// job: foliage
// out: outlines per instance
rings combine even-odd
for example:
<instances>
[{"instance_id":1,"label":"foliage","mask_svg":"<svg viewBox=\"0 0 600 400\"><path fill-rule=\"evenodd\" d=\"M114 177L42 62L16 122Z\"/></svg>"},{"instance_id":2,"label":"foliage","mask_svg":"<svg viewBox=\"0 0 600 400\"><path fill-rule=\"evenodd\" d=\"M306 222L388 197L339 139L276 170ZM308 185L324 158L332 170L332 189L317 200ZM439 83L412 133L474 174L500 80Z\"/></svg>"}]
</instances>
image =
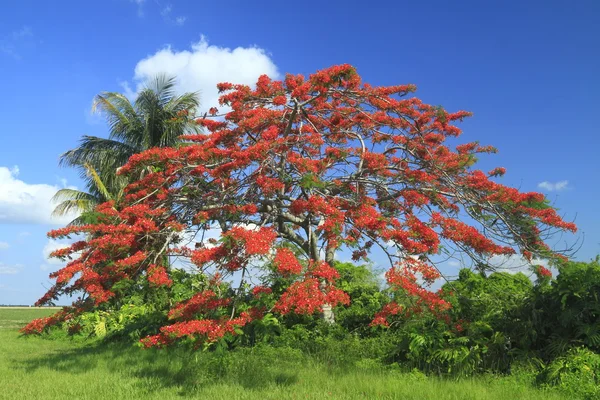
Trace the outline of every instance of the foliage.
<instances>
[{"instance_id":1,"label":"foliage","mask_svg":"<svg viewBox=\"0 0 600 400\"><path fill-rule=\"evenodd\" d=\"M542 370L538 377L538 383L544 386L556 387L563 392L573 398L592 399L596 399L600 397L600 355L584 348L572 348L563 356L557 357Z\"/></svg>"},{"instance_id":2,"label":"foliage","mask_svg":"<svg viewBox=\"0 0 600 400\"><path fill-rule=\"evenodd\" d=\"M499 168L487 174L472 168L478 154L493 152L492 147L469 143L451 149L445 142L461 134L455 123L470 115L463 111L451 113L409 95L416 89L411 85L375 87L363 83L353 67L341 64L305 77L288 75L283 82L260 77L254 90L246 85L220 84L220 103L232 109L223 116L215 109L195 122L208 133L186 135L184 147L153 148L132 156L119 173L132 179L122 199L101 204L95 210L94 223L54 230L49 234L53 239L79 235L85 238L52 254L70 260L64 268L50 275L56 282L38 304L50 303L63 294L82 293L81 299L45 321L34 321L24 332L37 333L87 312L117 310L133 292L165 293L160 289L174 286L170 257L189 259L207 284L177 304L170 304L166 322L157 333L141 340L146 347L162 347L181 341L198 348L222 341L244 333L244 327L269 312L279 316L319 314L329 325L335 322L334 307L349 305L351 297L340 288L340 272L348 268L334 263L336 252L350 251L354 260L366 259L375 246L391 261L385 277L391 290L398 292L389 304L368 282L346 285L357 301L369 304L340 311L345 327L366 330L366 319L377 305L384 308L373 317L376 324L389 325L391 320L427 311L444 320L451 302L426 287L440 277L434 258L439 252L462 251L480 265L491 256L521 253L525 258L544 257L555 261L561 258L542 241L547 230L575 230L574 224L563 221L540 193L523 193L492 180L504 172ZM99 104L111 111L111 130L116 139L131 139L138 148L166 144L166 138L177 137L160 122L135 119L129 103L117 95L111 104L104 96ZM463 348L480 348L461 336L448 338L449 348L438 345L440 338L435 336L430 359L446 370L476 368L482 357ZM70 161L86 161L103 171L111 153L98 153L91 147L83 146L65 157ZM141 94L135 102L151 109L170 106L170 95L149 97ZM221 238L188 245L183 240L191 234L201 237L218 226ZM256 284L276 274L287 284L276 291ZM239 287L233 288L227 283L239 275ZM472 226L460 219L461 213L468 215Z\"/></svg>"},{"instance_id":3,"label":"foliage","mask_svg":"<svg viewBox=\"0 0 600 400\"><path fill-rule=\"evenodd\" d=\"M429 314L413 314L396 320L389 328L401 341L393 358L405 366L418 368L429 373L457 375L469 375L488 371L510 373L515 365L521 365L526 361L532 363L534 369L549 365L560 366L580 346L585 346L586 351L598 351L593 334L599 322L596 310L598 306L597 298L600 281L599 266L598 260L588 263L568 262L560 266L560 274L552 280L538 279L535 285L522 273L496 272L487 276L465 269L461 270L458 279L444 285L442 297L453 305L446 319L438 319ZM547 385L559 381L544 378Z\"/></svg>"},{"instance_id":4,"label":"foliage","mask_svg":"<svg viewBox=\"0 0 600 400\"><path fill-rule=\"evenodd\" d=\"M381 284L377 279L370 267L366 265L356 265L348 262L344 263L335 262L334 267L341 273L336 285L350 296L350 304L346 306L341 306L336 309L336 320L339 325L349 332L368 335L370 329L369 325L374 318L376 313L382 309L382 307L390 301L390 295L386 291L381 289Z\"/></svg>"},{"instance_id":5,"label":"foliage","mask_svg":"<svg viewBox=\"0 0 600 400\"><path fill-rule=\"evenodd\" d=\"M549 359L561 354L570 348L582 345L596 352L600 351L600 258L597 257L594 261L588 263L580 262L574 262L562 263L559 268L560 273L551 283L542 288L535 304L536 325L540 335L540 342L538 346L546 348L545 357Z\"/></svg>"},{"instance_id":6,"label":"foliage","mask_svg":"<svg viewBox=\"0 0 600 400\"><path fill-rule=\"evenodd\" d=\"M531 313L531 303L535 295L534 286L528 277L521 272L514 274L506 272L496 272L487 277L474 273L464 268L459 275L459 279L443 286L453 306L452 314L455 325L455 332L461 336L469 339L470 343L482 350L481 361L481 369L509 372L512 361L521 355L520 350L526 351L532 349L532 345L537 339L537 334Z\"/></svg>"},{"instance_id":7,"label":"foliage","mask_svg":"<svg viewBox=\"0 0 600 400\"><path fill-rule=\"evenodd\" d=\"M532 282L523 274L494 273L488 276L466 270L461 271L457 280L444 286L441 296L453 305L447 319L440 319L430 313L413 313L391 322L388 328L377 327L352 331L341 323L331 325L317 318L298 320L267 313L248 324L242 332L218 339L208 352L190 353L184 346L175 358L194 357L197 361L186 363L186 372L173 372L174 377L192 376L196 379L206 379L207 371L231 382L256 382L263 379L294 384L299 379L296 374L281 373L282 369L298 371L298 366L309 362L336 371L336 377L359 371L397 371L396 378L405 382L432 382L431 378L413 371L422 371L427 374L460 378L478 374L488 385L503 382L502 392L517 387L536 385L545 391L543 395L551 397L553 393L562 393L565 399L598 399L600 356L591 349L592 341L587 348L578 333L583 322L592 325L598 322L589 312L595 306L594 289L598 283L598 260L588 263L566 263L560 266L561 273L553 280ZM119 312L92 311L75 317L90 322L83 325L79 334L92 332L97 338L105 330L108 337L128 330L119 325L130 315L138 315L145 306L139 292L132 292L131 301L138 301L138 306L126 305ZM360 287L365 283L374 283L374 274L366 268L349 264L341 267L345 285ZM178 270L181 288L177 291L183 299L194 295L206 282L196 280L197 274L189 274ZM562 348L556 344L557 335L552 332L558 332L566 345ZM161 353L152 360L173 359L166 353ZM365 304L354 311L360 315L370 308ZM574 327L560 326L564 320L573 321ZM281 359L290 361L287 366L273 364ZM76 320L69 320L62 328L67 330ZM500 373L506 374L505 378L483 373ZM528 392L520 397L532 398L535 392ZM575 311L582 319L570 319ZM577 276L586 276L586 281L579 280ZM162 322L153 327L158 330ZM139 333L133 339L144 335Z\"/></svg>"},{"instance_id":8,"label":"foliage","mask_svg":"<svg viewBox=\"0 0 600 400\"><path fill-rule=\"evenodd\" d=\"M471 399L510 400L514 399L549 400L575 398L549 389L537 389L512 377L481 377L465 380L442 380L426 376L418 371L404 371L394 367L384 367L379 362L368 359L355 361L353 365L329 364L320 361L293 348L260 346L252 348L242 348L227 352L208 351L191 353L185 349L173 348L166 350L149 349L145 350L118 343L105 344L60 340L46 340L36 337L19 337L16 328L6 329L5 316L25 322L31 318L39 316L37 310L23 309L16 316L12 310L0 309L0 399L10 400L23 398L58 399L72 398L99 399L114 398L126 400L133 399L271 399L305 398L312 399L448 399Z\"/></svg>"}]
</instances>

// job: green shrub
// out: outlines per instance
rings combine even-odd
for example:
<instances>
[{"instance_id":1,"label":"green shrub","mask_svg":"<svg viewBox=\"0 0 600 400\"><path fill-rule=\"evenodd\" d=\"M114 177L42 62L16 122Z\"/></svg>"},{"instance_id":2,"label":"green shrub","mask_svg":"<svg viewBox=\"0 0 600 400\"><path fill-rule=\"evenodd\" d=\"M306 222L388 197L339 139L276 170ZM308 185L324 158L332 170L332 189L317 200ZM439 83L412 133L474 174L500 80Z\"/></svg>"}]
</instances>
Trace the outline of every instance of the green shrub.
<instances>
[{"instance_id":1,"label":"green shrub","mask_svg":"<svg viewBox=\"0 0 600 400\"><path fill-rule=\"evenodd\" d=\"M566 355L556 358L541 371L537 378L538 383L544 387L554 387L573 398L592 399L600 399L600 356L585 348L575 348L568 351Z\"/></svg>"}]
</instances>

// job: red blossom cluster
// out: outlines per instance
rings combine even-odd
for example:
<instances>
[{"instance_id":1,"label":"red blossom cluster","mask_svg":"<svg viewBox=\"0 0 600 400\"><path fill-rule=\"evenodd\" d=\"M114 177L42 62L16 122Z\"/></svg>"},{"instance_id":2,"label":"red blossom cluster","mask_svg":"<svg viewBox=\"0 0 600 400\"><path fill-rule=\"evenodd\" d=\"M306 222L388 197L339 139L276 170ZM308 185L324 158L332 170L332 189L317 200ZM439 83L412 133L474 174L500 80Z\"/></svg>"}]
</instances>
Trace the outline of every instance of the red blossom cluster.
<instances>
[{"instance_id":1,"label":"red blossom cluster","mask_svg":"<svg viewBox=\"0 0 600 400\"><path fill-rule=\"evenodd\" d=\"M372 322L371 321L371 326L382 326L389 327L389 322L388 318L392 316L396 316L400 314L400 313L404 311L404 307L394 302L389 303L384 305L384 307L380 311L376 313L374 318Z\"/></svg>"},{"instance_id":2,"label":"red blossom cluster","mask_svg":"<svg viewBox=\"0 0 600 400\"><path fill-rule=\"evenodd\" d=\"M552 276L552 272L548 269L545 267L541 265L537 265L533 268L535 268L535 271L538 276L544 278L551 278Z\"/></svg>"},{"instance_id":3,"label":"red blossom cluster","mask_svg":"<svg viewBox=\"0 0 600 400\"><path fill-rule=\"evenodd\" d=\"M278 272L285 276L292 274L293 275L297 275L301 273L303 268L302 266L294 254L292 250L282 247L277 249L276 254L274 258L274 264L277 268Z\"/></svg>"},{"instance_id":4,"label":"red blossom cluster","mask_svg":"<svg viewBox=\"0 0 600 400\"><path fill-rule=\"evenodd\" d=\"M336 306L337 304L348 305L350 301L349 296L341 290L331 286L324 287L317 278L305 278L304 280L298 281L291 284L282 295L275 306L275 310L285 315L293 312L297 314L312 314L318 311L322 311L323 306L327 304Z\"/></svg>"},{"instance_id":5,"label":"red blossom cluster","mask_svg":"<svg viewBox=\"0 0 600 400\"><path fill-rule=\"evenodd\" d=\"M24 334L41 334L46 331L50 328L63 322L70 320L75 315L81 311L78 307L64 307L53 315L33 320L23 327L20 331Z\"/></svg>"},{"instance_id":6,"label":"red blossom cluster","mask_svg":"<svg viewBox=\"0 0 600 400\"><path fill-rule=\"evenodd\" d=\"M263 255L268 253L277 235L275 231L271 228L263 227L257 230L250 230L238 227L235 227L228 231L226 236L235 240L242 242L246 253L248 256L259 255Z\"/></svg>"},{"instance_id":7,"label":"red blossom cluster","mask_svg":"<svg viewBox=\"0 0 600 400\"><path fill-rule=\"evenodd\" d=\"M272 289L268 287L260 286L255 286L252 290L252 292L253 296L258 297L263 294L267 295L272 293Z\"/></svg>"},{"instance_id":8,"label":"red blossom cluster","mask_svg":"<svg viewBox=\"0 0 600 400\"><path fill-rule=\"evenodd\" d=\"M96 211L99 223L79 226L75 225L51 231L48 235L52 238L64 238L72 235L85 236L87 240L80 240L65 248L56 251L51 255L68 261L64 267L50 274L50 278L55 279L55 284L35 305L50 304L61 295L82 292L87 296L85 301L80 301L79 306L66 311L62 310L53 316L32 322L22 330L27 333L39 330L59 323L80 313L112 300L117 294L113 287L117 283L125 279L135 279L145 275L150 284L156 286L171 284L171 280L165 267L147 261L158 256L147 250L164 238L160 221L164 219L163 228L173 232L174 228L165 217L166 210L147 204L130 205L118 210L112 201L99 206Z\"/></svg>"},{"instance_id":9,"label":"red blossom cluster","mask_svg":"<svg viewBox=\"0 0 600 400\"><path fill-rule=\"evenodd\" d=\"M158 265L151 265L148 269L148 280L150 284L157 286L172 286L172 281L169 276L165 267Z\"/></svg>"},{"instance_id":10,"label":"red blossom cluster","mask_svg":"<svg viewBox=\"0 0 600 400\"><path fill-rule=\"evenodd\" d=\"M192 339L200 340L200 343L213 342L226 335L227 333L234 334L236 328L242 327L250 321L250 316L246 313L241 313L239 317L232 319L211 320L209 319L196 319L177 323L162 327L159 334L146 337L140 341L146 347L163 347L174 342L178 339L185 337Z\"/></svg>"},{"instance_id":11,"label":"red blossom cluster","mask_svg":"<svg viewBox=\"0 0 600 400\"><path fill-rule=\"evenodd\" d=\"M240 227L233 227L222 235L222 244L211 247L201 247L195 250L191 251L191 261L196 265L201 268L208 263L216 263L222 268L229 272L237 271L246 267L251 258L255 256L263 256L270 252L277 235L272 229L267 227L263 227L259 229L248 229Z\"/></svg>"},{"instance_id":12,"label":"red blossom cluster","mask_svg":"<svg viewBox=\"0 0 600 400\"><path fill-rule=\"evenodd\" d=\"M424 281L430 283L440 276L439 272L431 265L416 259L409 258L396 267L392 268L386 272L386 278L391 287L402 291L406 294L414 299L414 301L410 308L410 312L421 312L424 308L434 313L438 314L442 313L450 308L450 303L445 300L437 293L432 292L422 287L418 282L418 276L420 275Z\"/></svg>"},{"instance_id":13,"label":"red blossom cluster","mask_svg":"<svg viewBox=\"0 0 600 400\"><path fill-rule=\"evenodd\" d=\"M207 311L214 310L229 304L230 300L228 299L219 298L216 293L211 290L208 290L195 294L191 299L179 304L169 312L169 319L176 319L180 318L185 319L190 319L199 313L206 313Z\"/></svg>"},{"instance_id":14,"label":"red blossom cluster","mask_svg":"<svg viewBox=\"0 0 600 400\"><path fill-rule=\"evenodd\" d=\"M310 263L306 272L301 280L296 281L289 286L282 295L276 304L274 309L283 314L287 314L293 312L297 314L312 314L318 311L322 311L324 305L347 305L351 302L349 296L344 292L334 286L334 282L339 276L339 272L325 261L318 263Z\"/></svg>"}]
</instances>

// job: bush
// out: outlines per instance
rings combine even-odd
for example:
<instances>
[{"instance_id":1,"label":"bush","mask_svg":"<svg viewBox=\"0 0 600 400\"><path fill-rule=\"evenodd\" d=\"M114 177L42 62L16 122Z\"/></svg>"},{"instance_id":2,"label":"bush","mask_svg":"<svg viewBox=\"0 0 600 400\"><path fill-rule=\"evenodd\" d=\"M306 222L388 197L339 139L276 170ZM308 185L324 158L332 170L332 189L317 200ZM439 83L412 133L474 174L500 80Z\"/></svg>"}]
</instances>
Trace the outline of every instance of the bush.
<instances>
[{"instance_id":1,"label":"bush","mask_svg":"<svg viewBox=\"0 0 600 400\"><path fill-rule=\"evenodd\" d=\"M600 399L600 356L585 348L575 348L568 351L565 356L558 357L546 366L540 373L537 378L537 382L543 387L554 387L568 395L572 398L593 399Z\"/></svg>"},{"instance_id":2,"label":"bush","mask_svg":"<svg viewBox=\"0 0 600 400\"><path fill-rule=\"evenodd\" d=\"M400 338L392 332L384 332L377 336L364 338L358 335L348 333L340 326L329 326L324 323L319 323L312 329L308 329L304 326L299 325L283 330L281 334L272 344L276 347L287 347L298 349L307 355L330 366L335 366L343 368L351 367L362 360L375 360L380 364L393 362L390 355L395 353L399 345Z\"/></svg>"}]
</instances>

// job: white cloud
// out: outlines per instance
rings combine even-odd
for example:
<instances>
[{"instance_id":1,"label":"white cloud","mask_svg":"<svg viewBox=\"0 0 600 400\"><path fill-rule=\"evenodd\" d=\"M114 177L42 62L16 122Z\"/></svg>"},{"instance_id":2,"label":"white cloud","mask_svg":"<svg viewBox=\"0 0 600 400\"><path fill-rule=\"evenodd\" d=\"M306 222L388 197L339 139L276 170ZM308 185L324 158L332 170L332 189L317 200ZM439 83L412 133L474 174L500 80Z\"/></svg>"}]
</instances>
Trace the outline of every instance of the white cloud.
<instances>
[{"instance_id":1,"label":"white cloud","mask_svg":"<svg viewBox=\"0 0 600 400\"><path fill-rule=\"evenodd\" d=\"M568 188L568 183L567 179L562 181L554 182L545 181L538 184L538 188L543 189L549 191L560 191L564 190Z\"/></svg>"},{"instance_id":2,"label":"white cloud","mask_svg":"<svg viewBox=\"0 0 600 400\"><path fill-rule=\"evenodd\" d=\"M8 265L1 262L0 263L0 275L10 275L17 274L23 267L23 265L21 264Z\"/></svg>"},{"instance_id":3,"label":"white cloud","mask_svg":"<svg viewBox=\"0 0 600 400\"><path fill-rule=\"evenodd\" d=\"M54 251L68 247L73 243L73 240L68 241L66 240L61 240L49 239L42 250L42 254L44 258L44 264L40 264L40 269L44 271L52 270L56 270L63 266L67 263L57 258L51 258L50 255Z\"/></svg>"},{"instance_id":4,"label":"white cloud","mask_svg":"<svg viewBox=\"0 0 600 400\"><path fill-rule=\"evenodd\" d=\"M11 246L6 242L4 242L0 241L0 250L8 249Z\"/></svg>"},{"instance_id":5,"label":"white cloud","mask_svg":"<svg viewBox=\"0 0 600 400\"><path fill-rule=\"evenodd\" d=\"M555 276L558 272L556 269L550 266L548 260L542 259L533 259L529 262L521 255L516 255L509 255L511 256L499 255L491 257L488 261L489 265L493 267L494 271L501 272L506 272L515 274L521 272L530 277L531 280L535 279L535 275L533 272L533 266L537 266L540 265L550 270Z\"/></svg>"},{"instance_id":6,"label":"white cloud","mask_svg":"<svg viewBox=\"0 0 600 400\"><path fill-rule=\"evenodd\" d=\"M136 91L132 89L127 81L121 81L123 82L119 82L119 84L122 88L123 92L122 92L132 103L135 99L136 95Z\"/></svg>"},{"instance_id":7,"label":"white cloud","mask_svg":"<svg viewBox=\"0 0 600 400\"><path fill-rule=\"evenodd\" d=\"M219 224L213 224L207 229L197 230L188 230L183 232L181 236L181 240L178 245L181 246L194 247L196 243L202 243L202 246L209 248L216 246L209 241L215 240L219 240L221 237L222 231L218 225Z\"/></svg>"},{"instance_id":8,"label":"white cloud","mask_svg":"<svg viewBox=\"0 0 600 400\"><path fill-rule=\"evenodd\" d=\"M203 111L218 104L218 92L215 84L222 82L228 82L241 84L254 85L260 75L266 74L272 78L279 78L279 73L277 67L265 50L258 47L239 47L232 49L211 45L203 35L199 42L191 44L191 50L176 51L169 47L163 49L138 62L135 68L134 80L138 82L137 89L139 90L143 82L161 73L176 76L178 80L177 91L181 93L199 91ZM129 88L127 84L121 83L125 89Z\"/></svg>"},{"instance_id":9,"label":"white cloud","mask_svg":"<svg viewBox=\"0 0 600 400\"><path fill-rule=\"evenodd\" d=\"M54 218L50 215L56 204L51 199L60 187L55 185L41 184L30 184L18 179L19 168L15 166L11 169L4 167L0 167L0 224L5 223L30 223L53 224L66 224L76 217L76 215L69 215L58 218Z\"/></svg>"}]
</instances>

